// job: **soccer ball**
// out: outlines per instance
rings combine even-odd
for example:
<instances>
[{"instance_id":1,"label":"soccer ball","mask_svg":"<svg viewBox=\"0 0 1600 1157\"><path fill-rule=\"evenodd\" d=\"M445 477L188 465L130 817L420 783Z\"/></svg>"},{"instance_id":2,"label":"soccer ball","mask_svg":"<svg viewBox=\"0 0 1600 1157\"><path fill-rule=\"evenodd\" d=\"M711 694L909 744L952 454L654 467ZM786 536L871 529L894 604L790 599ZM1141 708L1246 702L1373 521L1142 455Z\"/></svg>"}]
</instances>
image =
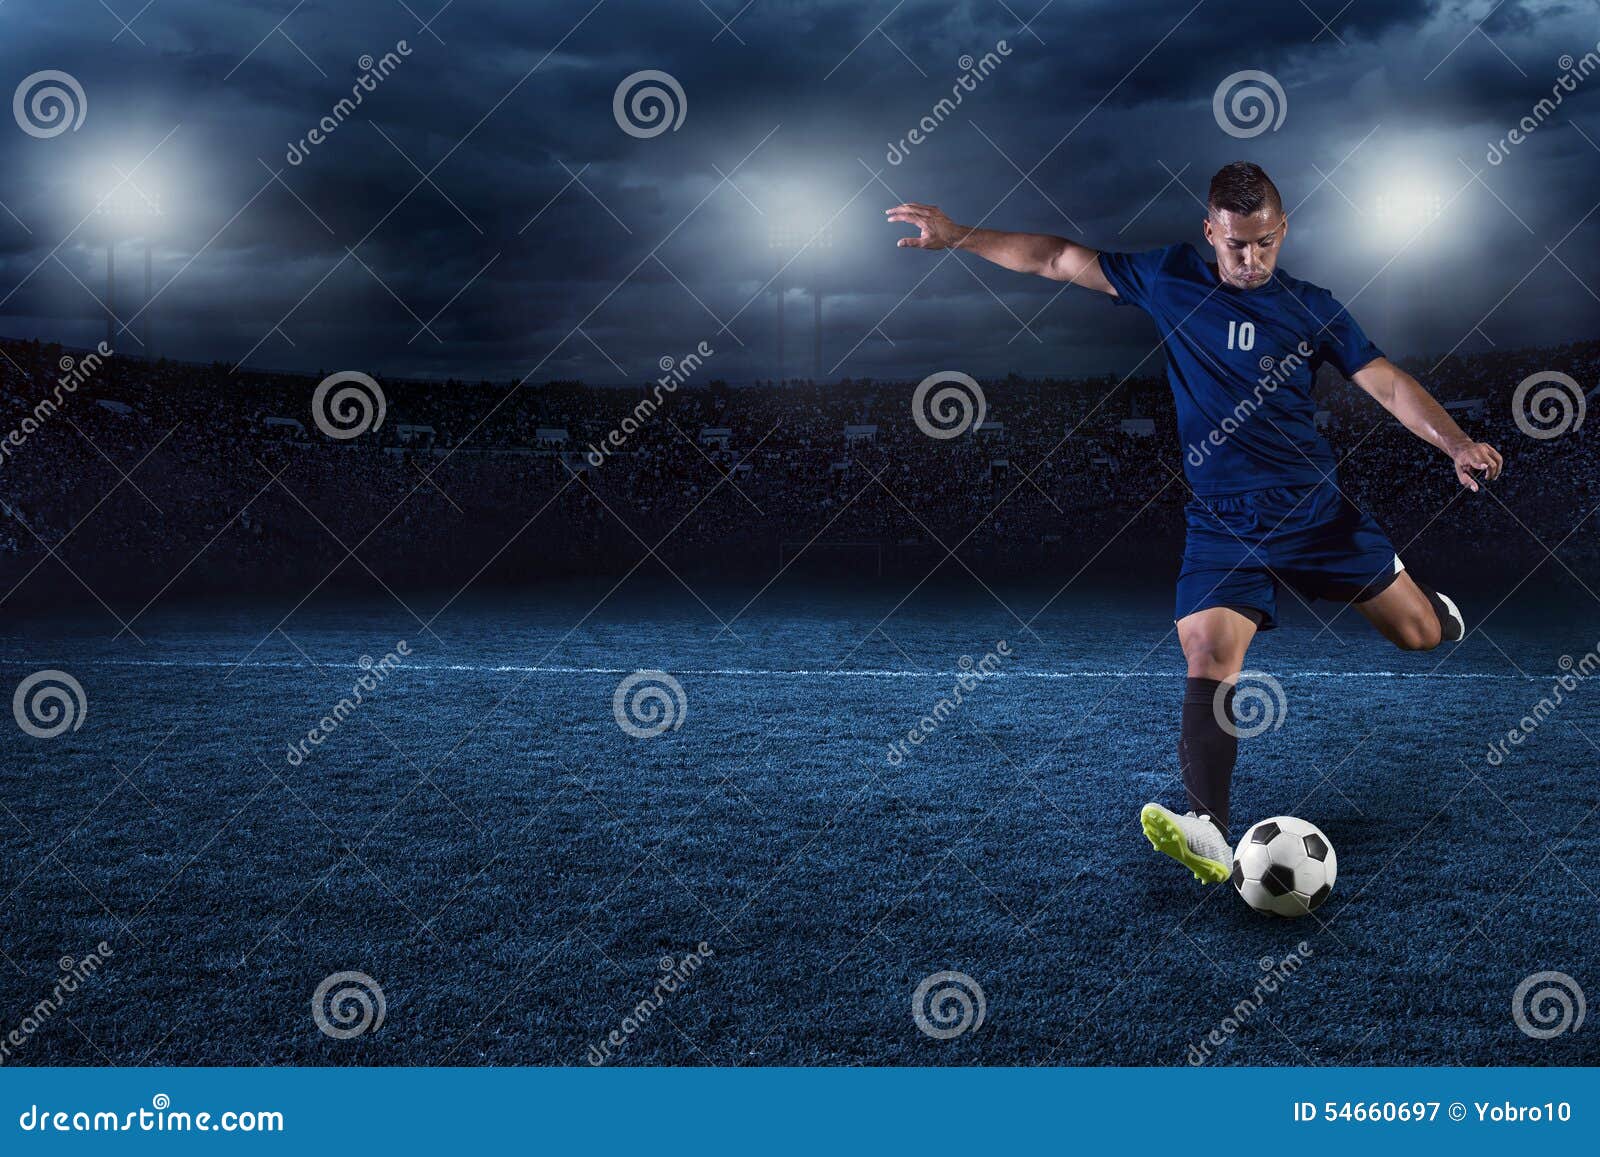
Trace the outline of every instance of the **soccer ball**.
<instances>
[{"instance_id":1,"label":"soccer ball","mask_svg":"<svg viewBox=\"0 0 1600 1157\"><path fill-rule=\"evenodd\" d=\"M1258 912L1286 917L1304 916L1319 907L1327 898L1336 880L1337 860L1332 844L1318 827L1302 819L1289 816L1275 816L1256 823L1244 835L1234 852L1232 881L1245 902Z\"/></svg>"}]
</instances>

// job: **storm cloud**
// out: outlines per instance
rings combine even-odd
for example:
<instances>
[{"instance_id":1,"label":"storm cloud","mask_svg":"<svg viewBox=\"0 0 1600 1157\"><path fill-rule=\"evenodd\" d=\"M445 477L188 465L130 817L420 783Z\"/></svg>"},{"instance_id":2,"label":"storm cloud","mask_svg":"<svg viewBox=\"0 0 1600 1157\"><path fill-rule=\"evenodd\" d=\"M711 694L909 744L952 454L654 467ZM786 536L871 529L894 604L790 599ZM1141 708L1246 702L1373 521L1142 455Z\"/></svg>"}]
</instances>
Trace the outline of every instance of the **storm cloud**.
<instances>
[{"instance_id":1,"label":"storm cloud","mask_svg":"<svg viewBox=\"0 0 1600 1157\"><path fill-rule=\"evenodd\" d=\"M1596 335L1599 281L1600 75L1575 76L1600 39L1593 6L1551 3L1130 3L787 0L539 3L408 0L214 2L94 0L32 5L0 6L0 74L15 91L45 69L69 74L84 93L82 126L53 134L6 123L0 150L0 333L89 344L105 333L105 244L119 238L116 313L125 321L143 308L143 249L150 244L157 297L148 314L155 353L235 366L519 380L643 381L703 340L715 350L711 373L736 381L777 376L778 292L784 291L786 375L813 375L813 293L823 300L822 377L918 377L935 370L1062 375L1127 371L1151 350L1153 326L1091 294L1005 272L968 256L897 250L882 210L901 199L937 203L961 223L1058 233L1101 248L1138 249L1198 237L1206 179L1221 163L1241 157L1262 163L1280 184L1293 218L1282 267L1334 290L1386 350L1399 353L1547 344ZM1225 130L1212 101L1224 79L1247 70L1268 74L1282 92L1282 124L1253 135ZM619 122L614 99L625 78L649 70L672 78L675 128ZM1396 219L1379 198L1420 200L1425 220ZM126 215L91 212L117 185Z\"/></svg>"}]
</instances>

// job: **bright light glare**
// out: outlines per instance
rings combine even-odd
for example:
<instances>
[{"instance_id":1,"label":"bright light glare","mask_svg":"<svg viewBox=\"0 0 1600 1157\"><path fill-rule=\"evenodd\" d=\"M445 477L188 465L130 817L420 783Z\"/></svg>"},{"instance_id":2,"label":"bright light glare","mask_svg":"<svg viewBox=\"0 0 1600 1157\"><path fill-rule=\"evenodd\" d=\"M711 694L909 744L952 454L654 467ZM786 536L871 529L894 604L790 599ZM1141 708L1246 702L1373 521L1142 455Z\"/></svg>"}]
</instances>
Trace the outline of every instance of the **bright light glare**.
<instances>
[{"instance_id":1,"label":"bright light glare","mask_svg":"<svg viewBox=\"0 0 1600 1157\"><path fill-rule=\"evenodd\" d=\"M751 222L764 230L769 249L793 254L803 249L809 254L831 249L835 242L835 216L848 199L848 193L841 195L825 181L794 171L771 173L761 170L753 170L737 178L751 210Z\"/></svg>"},{"instance_id":2,"label":"bright light glare","mask_svg":"<svg viewBox=\"0 0 1600 1157\"><path fill-rule=\"evenodd\" d=\"M1379 195L1376 201L1376 213L1382 229L1389 235L1399 238L1410 238L1439 218L1442 212L1442 199L1440 195L1419 185L1403 185Z\"/></svg>"},{"instance_id":3,"label":"bright light glare","mask_svg":"<svg viewBox=\"0 0 1600 1157\"><path fill-rule=\"evenodd\" d=\"M159 188L147 166L137 168L132 164L119 166L115 165L96 172L85 181L93 212L96 216L120 219L148 219L161 217L163 213Z\"/></svg>"},{"instance_id":4,"label":"bright light glare","mask_svg":"<svg viewBox=\"0 0 1600 1157\"><path fill-rule=\"evenodd\" d=\"M831 226L825 225L819 228L811 229L784 224L780 224L769 228L768 243L770 248L793 252L805 247L811 250L831 249L833 242L833 231Z\"/></svg>"}]
</instances>

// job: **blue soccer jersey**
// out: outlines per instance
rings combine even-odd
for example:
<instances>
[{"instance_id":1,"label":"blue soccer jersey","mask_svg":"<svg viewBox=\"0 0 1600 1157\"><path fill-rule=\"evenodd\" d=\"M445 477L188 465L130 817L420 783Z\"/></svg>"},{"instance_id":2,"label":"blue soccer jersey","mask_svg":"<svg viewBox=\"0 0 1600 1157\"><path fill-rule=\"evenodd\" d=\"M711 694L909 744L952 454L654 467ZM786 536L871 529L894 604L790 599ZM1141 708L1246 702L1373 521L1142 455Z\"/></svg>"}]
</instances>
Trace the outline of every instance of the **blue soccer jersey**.
<instances>
[{"instance_id":1,"label":"blue soccer jersey","mask_svg":"<svg viewBox=\"0 0 1600 1157\"><path fill-rule=\"evenodd\" d=\"M1335 455L1315 426L1312 390L1317 368L1326 361L1347 377L1382 354L1329 291L1279 271L1262 287L1244 290L1220 281L1192 244L1182 244L1136 253L1101 252L1099 265L1117 292L1117 303L1138 306L1152 317L1162 335L1188 482L1197 496L1216 496L1312 484L1335 475Z\"/></svg>"}]
</instances>

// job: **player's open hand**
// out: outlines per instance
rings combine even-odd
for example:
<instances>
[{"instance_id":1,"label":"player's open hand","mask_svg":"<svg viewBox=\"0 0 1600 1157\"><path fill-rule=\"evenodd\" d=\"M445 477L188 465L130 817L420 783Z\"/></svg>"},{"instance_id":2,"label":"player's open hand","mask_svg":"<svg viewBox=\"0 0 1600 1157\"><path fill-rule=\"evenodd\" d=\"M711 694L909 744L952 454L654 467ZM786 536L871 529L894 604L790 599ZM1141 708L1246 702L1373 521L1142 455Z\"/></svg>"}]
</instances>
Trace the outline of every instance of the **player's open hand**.
<instances>
[{"instance_id":1,"label":"player's open hand","mask_svg":"<svg viewBox=\"0 0 1600 1157\"><path fill-rule=\"evenodd\" d=\"M897 246L937 250L954 247L969 230L957 225L936 206L913 203L904 203L886 211L887 221L907 223L918 229L919 235L915 237L900 237Z\"/></svg>"},{"instance_id":2,"label":"player's open hand","mask_svg":"<svg viewBox=\"0 0 1600 1157\"><path fill-rule=\"evenodd\" d=\"M1480 489L1478 478L1491 481L1499 477L1503 468L1503 457L1490 445L1480 442L1471 442L1453 454L1456 476L1461 483L1475 493Z\"/></svg>"}]
</instances>

